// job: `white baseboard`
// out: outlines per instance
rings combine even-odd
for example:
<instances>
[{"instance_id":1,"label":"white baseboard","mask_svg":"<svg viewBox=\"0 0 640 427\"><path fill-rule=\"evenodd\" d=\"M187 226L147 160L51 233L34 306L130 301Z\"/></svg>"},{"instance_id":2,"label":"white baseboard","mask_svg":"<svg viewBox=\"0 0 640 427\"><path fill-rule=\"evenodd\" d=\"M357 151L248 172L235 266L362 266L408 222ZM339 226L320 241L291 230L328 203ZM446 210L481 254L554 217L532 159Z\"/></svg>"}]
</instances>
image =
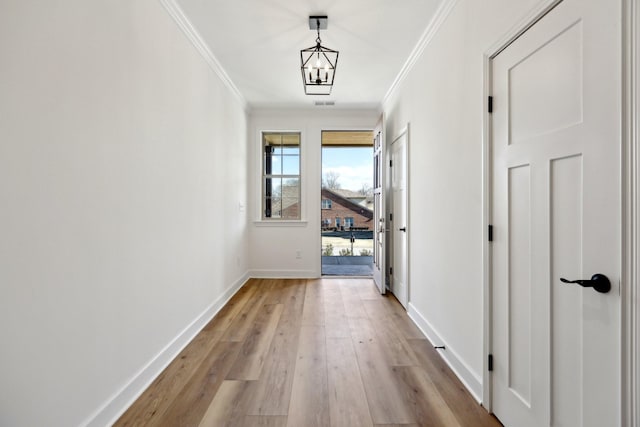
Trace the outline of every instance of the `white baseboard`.
<instances>
[{"instance_id":1,"label":"white baseboard","mask_svg":"<svg viewBox=\"0 0 640 427\"><path fill-rule=\"evenodd\" d=\"M117 392L84 422L82 426L100 427L112 425L146 389L174 359L193 339L201 330L245 283L249 278L250 274L246 273L225 290L223 294L210 305L138 372L132 378L121 390Z\"/></svg>"},{"instance_id":2,"label":"white baseboard","mask_svg":"<svg viewBox=\"0 0 640 427\"><path fill-rule=\"evenodd\" d=\"M251 270L249 276L249 277L254 278L266 278L270 279L287 278L318 278L319 276L317 272L312 270Z\"/></svg>"},{"instance_id":3,"label":"white baseboard","mask_svg":"<svg viewBox=\"0 0 640 427\"><path fill-rule=\"evenodd\" d=\"M460 357L456 352L441 336L431 325L421 313L410 303L408 305L408 315L416 325L434 346L436 345L440 346L444 345L446 349L438 352L443 359L469 391L478 403L482 403L482 377L473 371Z\"/></svg>"}]
</instances>

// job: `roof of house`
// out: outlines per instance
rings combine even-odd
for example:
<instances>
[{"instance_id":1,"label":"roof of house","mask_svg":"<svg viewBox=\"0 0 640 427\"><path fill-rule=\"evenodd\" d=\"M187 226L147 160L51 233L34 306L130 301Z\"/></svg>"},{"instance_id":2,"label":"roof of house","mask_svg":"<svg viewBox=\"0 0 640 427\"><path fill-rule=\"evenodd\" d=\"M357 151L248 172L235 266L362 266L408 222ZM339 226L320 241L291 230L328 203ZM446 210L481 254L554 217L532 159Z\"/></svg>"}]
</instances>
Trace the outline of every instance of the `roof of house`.
<instances>
[{"instance_id":1,"label":"roof of house","mask_svg":"<svg viewBox=\"0 0 640 427\"><path fill-rule=\"evenodd\" d=\"M341 204L351 210L359 214L369 218L373 218L373 211L365 206L348 199L335 191L324 188L323 187L322 192L323 197L329 198L339 202Z\"/></svg>"},{"instance_id":2,"label":"roof of house","mask_svg":"<svg viewBox=\"0 0 640 427\"><path fill-rule=\"evenodd\" d=\"M365 199L367 195L364 195L358 192L350 190L344 189L327 189L330 191L343 197L347 199Z\"/></svg>"}]
</instances>

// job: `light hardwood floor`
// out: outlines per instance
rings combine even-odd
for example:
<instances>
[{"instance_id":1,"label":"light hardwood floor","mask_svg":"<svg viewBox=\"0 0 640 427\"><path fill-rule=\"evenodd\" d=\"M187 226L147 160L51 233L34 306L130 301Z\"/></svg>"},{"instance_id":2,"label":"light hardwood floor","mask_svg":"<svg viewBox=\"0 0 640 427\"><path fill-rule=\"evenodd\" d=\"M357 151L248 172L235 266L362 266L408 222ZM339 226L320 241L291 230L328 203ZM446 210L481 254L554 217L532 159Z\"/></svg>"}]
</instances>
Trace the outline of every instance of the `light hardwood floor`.
<instances>
[{"instance_id":1,"label":"light hardwood floor","mask_svg":"<svg viewBox=\"0 0 640 427\"><path fill-rule=\"evenodd\" d=\"M179 355L117 422L116 426L228 426L301 427L324 426L348 427L371 426L462 426L485 427L502 425L475 401L408 317L394 296L381 296L370 279L275 280L255 279L249 281Z\"/></svg>"}]
</instances>

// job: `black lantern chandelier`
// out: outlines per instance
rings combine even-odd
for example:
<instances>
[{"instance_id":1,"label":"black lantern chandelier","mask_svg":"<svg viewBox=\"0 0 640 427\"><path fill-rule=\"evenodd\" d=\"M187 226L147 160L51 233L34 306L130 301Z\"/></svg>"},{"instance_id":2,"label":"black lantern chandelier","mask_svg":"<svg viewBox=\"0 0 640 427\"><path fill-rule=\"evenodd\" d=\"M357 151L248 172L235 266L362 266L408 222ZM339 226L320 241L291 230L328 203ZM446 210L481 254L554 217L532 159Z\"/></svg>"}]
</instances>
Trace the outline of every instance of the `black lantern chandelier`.
<instances>
[{"instance_id":1,"label":"black lantern chandelier","mask_svg":"<svg viewBox=\"0 0 640 427\"><path fill-rule=\"evenodd\" d=\"M317 31L316 45L300 51L301 57L301 70L304 88L306 95L330 95L334 81L335 74L339 52L325 47L321 45L320 33L320 29L326 29L328 20L327 16L309 16L309 29Z\"/></svg>"}]
</instances>

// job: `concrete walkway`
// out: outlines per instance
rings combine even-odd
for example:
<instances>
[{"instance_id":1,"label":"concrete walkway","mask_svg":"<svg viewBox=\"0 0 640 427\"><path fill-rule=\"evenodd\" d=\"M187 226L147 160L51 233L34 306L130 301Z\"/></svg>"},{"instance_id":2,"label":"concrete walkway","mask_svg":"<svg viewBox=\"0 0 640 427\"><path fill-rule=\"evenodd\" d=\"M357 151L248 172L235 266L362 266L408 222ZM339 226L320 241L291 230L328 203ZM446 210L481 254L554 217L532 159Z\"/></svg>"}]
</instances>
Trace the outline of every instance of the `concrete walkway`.
<instances>
[{"instance_id":1,"label":"concrete walkway","mask_svg":"<svg viewBox=\"0 0 640 427\"><path fill-rule=\"evenodd\" d=\"M373 272L372 264L373 260L373 256L322 256L322 275L356 276L371 276Z\"/></svg>"}]
</instances>

